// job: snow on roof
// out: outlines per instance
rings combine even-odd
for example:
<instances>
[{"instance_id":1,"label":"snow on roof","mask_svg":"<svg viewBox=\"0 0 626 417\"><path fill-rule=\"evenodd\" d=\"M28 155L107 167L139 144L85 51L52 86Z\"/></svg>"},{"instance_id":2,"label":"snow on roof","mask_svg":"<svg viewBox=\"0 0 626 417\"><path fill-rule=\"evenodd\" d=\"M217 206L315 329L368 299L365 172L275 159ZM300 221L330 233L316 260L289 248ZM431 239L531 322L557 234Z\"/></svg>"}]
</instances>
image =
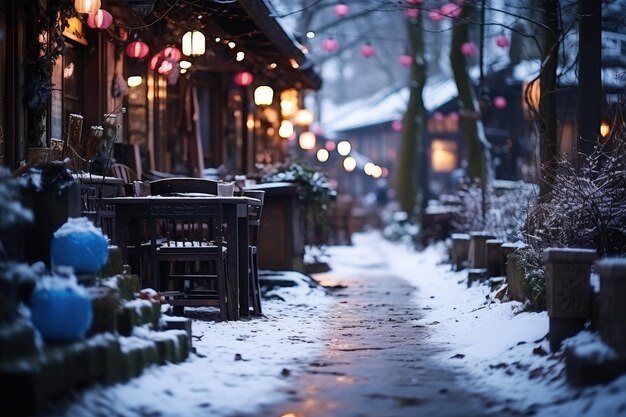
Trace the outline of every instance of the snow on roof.
<instances>
[{"instance_id":1,"label":"snow on roof","mask_svg":"<svg viewBox=\"0 0 626 417\"><path fill-rule=\"evenodd\" d=\"M327 103L321 117L328 116L321 121L326 132L340 132L393 121L402 118L405 111L409 97L409 87L392 87L366 98L362 98L337 106ZM448 78L431 77L424 88L423 97L426 109L430 111L456 96L457 92L456 86L453 80Z\"/></svg>"},{"instance_id":2,"label":"snow on roof","mask_svg":"<svg viewBox=\"0 0 626 417\"><path fill-rule=\"evenodd\" d=\"M513 78L519 81L531 81L539 75L540 67L540 61L536 60L525 60L514 66L513 71ZM626 76L626 69L621 67L602 67L601 72L602 83L604 87L623 87ZM573 86L578 84L578 66L569 66L566 68L560 67L558 70L559 84L564 85Z\"/></svg>"}]
</instances>

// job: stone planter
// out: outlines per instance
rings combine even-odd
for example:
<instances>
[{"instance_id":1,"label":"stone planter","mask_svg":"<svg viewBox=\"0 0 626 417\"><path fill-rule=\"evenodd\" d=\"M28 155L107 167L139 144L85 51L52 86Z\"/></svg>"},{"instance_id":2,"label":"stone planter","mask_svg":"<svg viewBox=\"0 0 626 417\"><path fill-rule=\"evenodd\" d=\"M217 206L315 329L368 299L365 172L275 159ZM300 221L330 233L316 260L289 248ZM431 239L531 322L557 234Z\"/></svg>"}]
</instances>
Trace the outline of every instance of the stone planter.
<instances>
[{"instance_id":1,"label":"stone planter","mask_svg":"<svg viewBox=\"0 0 626 417\"><path fill-rule=\"evenodd\" d=\"M582 330L586 321L590 315L590 271L592 263L597 257L596 251L589 249L567 248L549 248L544 250L543 257L545 265L546 276L547 306L550 323L549 335L550 347L552 351L557 351L564 339L572 336Z\"/></svg>"},{"instance_id":2,"label":"stone planter","mask_svg":"<svg viewBox=\"0 0 626 417\"><path fill-rule=\"evenodd\" d=\"M600 276L600 288L599 321L600 333L604 341L622 354L626 355L626 259L622 258L606 258L596 262L596 268Z\"/></svg>"},{"instance_id":3,"label":"stone planter","mask_svg":"<svg viewBox=\"0 0 626 417\"><path fill-rule=\"evenodd\" d=\"M468 255L470 240L470 236L467 234L451 234L452 244L452 257L454 262L455 270L460 270L464 268L464 266L468 259Z\"/></svg>"},{"instance_id":4,"label":"stone planter","mask_svg":"<svg viewBox=\"0 0 626 417\"><path fill-rule=\"evenodd\" d=\"M522 249L526 247L526 245L520 242L516 243L503 243L501 247L501 258L502 276L508 276L507 268L509 255L518 249Z\"/></svg>"},{"instance_id":5,"label":"stone planter","mask_svg":"<svg viewBox=\"0 0 626 417\"><path fill-rule=\"evenodd\" d=\"M486 248L486 260L487 276L491 277L502 276L502 251L501 247L503 242L497 239L490 239L485 242Z\"/></svg>"},{"instance_id":6,"label":"stone planter","mask_svg":"<svg viewBox=\"0 0 626 417\"><path fill-rule=\"evenodd\" d=\"M496 237L488 232L470 232L470 239L468 256L469 268L474 269L482 268L486 268L486 241L490 239L494 239Z\"/></svg>"}]
</instances>

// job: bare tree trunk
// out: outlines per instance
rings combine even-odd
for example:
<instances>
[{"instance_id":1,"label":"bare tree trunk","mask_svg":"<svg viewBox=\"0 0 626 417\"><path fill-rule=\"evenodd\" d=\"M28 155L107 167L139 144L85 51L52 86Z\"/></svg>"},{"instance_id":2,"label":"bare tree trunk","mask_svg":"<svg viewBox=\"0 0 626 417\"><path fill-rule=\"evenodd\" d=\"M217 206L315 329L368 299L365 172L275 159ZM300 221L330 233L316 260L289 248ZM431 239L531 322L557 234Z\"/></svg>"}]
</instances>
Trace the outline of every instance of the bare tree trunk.
<instances>
[{"instance_id":1,"label":"bare tree trunk","mask_svg":"<svg viewBox=\"0 0 626 417\"><path fill-rule=\"evenodd\" d=\"M407 22L407 28L409 36L410 52L413 59L410 74L410 94L409 101L403 120L403 127L396 180L399 200L402 209L410 215L414 220L419 221L422 208L426 201L427 184L426 173L425 125L426 113L422 95L426 79L426 64L424 54L424 43L422 14L416 20Z\"/></svg>"},{"instance_id":2,"label":"bare tree trunk","mask_svg":"<svg viewBox=\"0 0 626 417\"><path fill-rule=\"evenodd\" d=\"M485 186L490 176L487 170L489 165L489 147L482 122L480 118L481 114L476 92L468 73L465 56L461 52L461 45L469 40L469 25L467 18L473 11L473 6L466 2L463 6L462 18L457 22L453 29L450 54L451 65L458 92L458 96L460 104L461 123L467 146L467 155L468 161L467 174L472 180L480 179Z\"/></svg>"},{"instance_id":3,"label":"bare tree trunk","mask_svg":"<svg viewBox=\"0 0 626 417\"><path fill-rule=\"evenodd\" d=\"M540 76L540 87L539 118L538 122L540 141L540 196L546 195L551 190L551 180L554 176L557 162L558 145L556 107L556 87L559 43L560 39L559 0L542 0L544 10L543 21L546 28L542 44L542 59L543 65Z\"/></svg>"}]
</instances>

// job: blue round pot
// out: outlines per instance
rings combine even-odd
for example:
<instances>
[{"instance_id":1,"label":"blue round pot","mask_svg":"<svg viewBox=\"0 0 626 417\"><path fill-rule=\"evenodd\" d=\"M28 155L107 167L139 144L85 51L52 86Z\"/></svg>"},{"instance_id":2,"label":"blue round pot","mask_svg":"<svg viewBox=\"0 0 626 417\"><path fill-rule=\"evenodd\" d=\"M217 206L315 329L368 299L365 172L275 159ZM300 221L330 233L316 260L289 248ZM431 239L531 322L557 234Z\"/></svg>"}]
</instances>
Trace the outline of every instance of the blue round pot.
<instances>
[{"instance_id":1,"label":"blue round pot","mask_svg":"<svg viewBox=\"0 0 626 417\"><path fill-rule=\"evenodd\" d=\"M78 230L71 233L66 233L60 236L55 235L51 243L51 262L53 267L60 266L72 266L76 274L88 274L98 271L106 263L108 256L108 243L104 235L90 230Z\"/></svg>"},{"instance_id":2,"label":"blue round pot","mask_svg":"<svg viewBox=\"0 0 626 417\"><path fill-rule=\"evenodd\" d=\"M91 302L89 298L74 288L69 287L39 288L34 291L31 300L31 318L35 327L46 341L55 342L70 342L78 340L84 337L91 324L93 316Z\"/></svg>"}]
</instances>

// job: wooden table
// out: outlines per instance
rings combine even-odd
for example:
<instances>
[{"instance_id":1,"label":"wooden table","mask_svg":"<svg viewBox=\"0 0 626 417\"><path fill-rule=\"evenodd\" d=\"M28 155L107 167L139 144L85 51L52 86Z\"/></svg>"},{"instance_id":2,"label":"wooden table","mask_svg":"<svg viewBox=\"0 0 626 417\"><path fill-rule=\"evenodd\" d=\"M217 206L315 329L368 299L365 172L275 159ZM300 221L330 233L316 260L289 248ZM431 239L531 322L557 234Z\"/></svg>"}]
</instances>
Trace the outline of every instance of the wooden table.
<instances>
[{"instance_id":1,"label":"wooden table","mask_svg":"<svg viewBox=\"0 0 626 417\"><path fill-rule=\"evenodd\" d=\"M142 276L142 263L139 255L132 263L129 257L129 247L140 248L141 244L141 223L150 221L150 214L153 208L160 205L167 206L174 204L222 204L223 214L227 229L226 240L227 238L228 294L228 300L238 300L238 303L229 303L227 316L231 319L237 319L241 316L249 316L248 253L248 228L247 205L258 201L249 197L188 196L180 197L151 196L147 197L126 197L104 198L103 203L115 206L116 232L116 243L120 248L124 261L130 265L132 271ZM155 288L156 284L151 276L141 285L145 287L150 286ZM150 240L151 254L156 246L156 240L153 235ZM155 271L154 259L152 272Z\"/></svg>"}]
</instances>

